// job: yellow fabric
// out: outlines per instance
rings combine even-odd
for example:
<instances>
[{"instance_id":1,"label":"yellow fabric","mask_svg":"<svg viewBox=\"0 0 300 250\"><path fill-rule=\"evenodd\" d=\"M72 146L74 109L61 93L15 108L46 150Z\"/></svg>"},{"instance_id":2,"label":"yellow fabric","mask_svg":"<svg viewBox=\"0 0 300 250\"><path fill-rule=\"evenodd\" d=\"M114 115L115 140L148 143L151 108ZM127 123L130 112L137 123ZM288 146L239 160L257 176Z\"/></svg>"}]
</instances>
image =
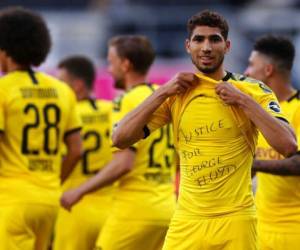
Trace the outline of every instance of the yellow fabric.
<instances>
[{"instance_id":1,"label":"yellow fabric","mask_svg":"<svg viewBox=\"0 0 300 250\"><path fill-rule=\"evenodd\" d=\"M257 221L255 216L243 215L231 216L217 217L209 219L189 220L173 219L170 225L170 228L167 234L163 250L257 250L258 248L257 244L256 225Z\"/></svg>"},{"instance_id":2,"label":"yellow fabric","mask_svg":"<svg viewBox=\"0 0 300 250\"><path fill-rule=\"evenodd\" d=\"M294 233L299 232L300 228L300 176L280 176L263 173L257 173L258 185L256 195L256 203L260 228L264 231L283 233ZM287 118L291 125L296 130L298 142L300 138L300 100L296 95L292 100L281 102L280 104L283 110L287 115ZM258 141L258 145L256 153L256 159L261 160L272 160L283 159L283 156L281 155L272 148L268 144L261 134Z\"/></svg>"},{"instance_id":3,"label":"yellow fabric","mask_svg":"<svg viewBox=\"0 0 300 250\"><path fill-rule=\"evenodd\" d=\"M164 241L165 235L167 231L168 227L165 225L155 225L146 224L141 221L137 221L119 220L110 216L100 236L97 241L95 250L137 250L141 249L146 250L157 250L161 249Z\"/></svg>"},{"instance_id":4,"label":"yellow fabric","mask_svg":"<svg viewBox=\"0 0 300 250\"><path fill-rule=\"evenodd\" d=\"M67 211L60 207L56 223L55 232L54 246L53 250L85 250L94 249L98 236L101 232L103 226L110 212L112 204L112 195L107 195L99 196L93 195L88 195L81 201L73 207L71 212Z\"/></svg>"},{"instance_id":5,"label":"yellow fabric","mask_svg":"<svg viewBox=\"0 0 300 250\"><path fill-rule=\"evenodd\" d=\"M299 238L300 240L299 228L297 232L293 233L282 233L276 232L262 231L262 233L259 233L259 238L258 236L259 242L260 250L294 250L299 249ZM258 232L260 232L259 227L258 228Z\"/></svg>"},{"instance_id":6,"label":"yellow fabric","mask_svg":"<svg viewBox=\"0 0 300 250\"><path fill-rule=\"evenodd\" d=\"M32 80L28 72L24 71L17 71L8 74L0 79L0 129L4 131L1 141L0 146L1 153L0 158L0 204L9 204L17 202L33 202L43 204L58 204L58 200L60 193L60 182L59 178L61 163L61 153L64 135L69 132L77 129L81 127L80 119L76 111L76 99L74 94L68 86L52 77L42 73L34 73L38 82L36 85Z\"/></svg>"},{"instance_id":7,"label":"yellow fabric","mask_svg":"<svg viewBox=\"0 0 300 250\"><path fill-rule=\"evenodd\" d=\"M111 134L111 123L112 103L104 100L83 100L78 102L77 110L80 115L82 123L82 128L81 132L83 144L82 146L84 151L82 159L78 163L66 181L63 186L63 191L72 188L77 187L94 175L97 171L105 166L112 158L110 134ZM109 195L112 191L112 185L94 192L89 195L102 195L106 194Z\"/></svg>"},{"instance_id":8,"label":"yellow fabric","mask_svg":"<svg viewBox=\"0 0 300 250\"><path fill-rule=\"evenodd\" d=\"M239 108L224 104L215 92L216 81L198 74L199 84L183 95L178 95L168 99L153 115L147 127L152 131L171 121L174 126L175 143L180 159L181 181L180 186L178 204L175 215L176 218L187 219L203 218L223 215L246 210L250 214L254 214L253 206L254 202L251 187L251 177L250 173L257 136L257 130L254 125ZM278 105L276 97L263 83L252 80L239 75L233 74L227 81L252 97L269 113L274 116L284 118L281 112L273 108L273 104Z\"/></svg>"},{"instance_id":9,"label":"yellow fabric","mask_svg":"<svg viewBox=\"0 0 300 250\"><path fill-rule=\"evenodd\" d=\"M88 179L107 164L111 160L112 156L110 145L110 138L111 118L112 106L110 102L102 100L83 100L78 103L77 109L80 115L82 122L82 128L81 132L83 140L83 145L84 155L81 161L77 164L75 168L63 185L63 190L66 190L77 187ZM95 246L96 240L102 228L112 206L113 185L101 189L86 196L77 204L73 207L71 213L61 208L59 211L56 225L54 250L74 250L91 249Z\"/></svg>"},{"instance_id":10,"label":"yellow fabric","mask_svg":"<svg viewBox=\"0 0 300 250\"><path fill-rule=\"evenodd\" d=\"M167 226L172 215L175 202L174 190L171 175L171 169L175 167L175 154L173 146L173 140L171 135L171 131L169 127L165 127L158 130L148 138L137 143L134 146L136 152L135 156L134 165L131 171L119 179L117 189L115 193L115 203L116 207L113 211L114 216L118 217L119 219L149 221L149 223L162 223ZM120 98L115 101L112 118L114 125L118 122L129 112L137 106L147 97L153 93L154 85L142 84L133 88L127 92Z\"/></svg>"},{"instance_id":11,"label":"yellow fabric","mask_svg":"<svg viewBox=\"0 0 300 250\"><path fill-rule=\"evenodd\" d=\"M1 249L6 250L47 250L50 242L50 238L52 233L58 207L45 205L33 204L22 204L22 206L8 205L1 205L0 214L0 241Z\"/></svg>"}]
</instances>

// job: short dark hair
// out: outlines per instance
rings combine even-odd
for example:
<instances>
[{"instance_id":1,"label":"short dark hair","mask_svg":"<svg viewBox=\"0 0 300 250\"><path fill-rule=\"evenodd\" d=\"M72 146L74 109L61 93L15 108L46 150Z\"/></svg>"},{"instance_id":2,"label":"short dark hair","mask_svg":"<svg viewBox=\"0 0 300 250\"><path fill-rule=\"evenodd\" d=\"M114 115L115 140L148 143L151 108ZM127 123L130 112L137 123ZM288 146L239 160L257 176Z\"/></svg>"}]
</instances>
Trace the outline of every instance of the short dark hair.
<instances>
[{"instance_id":1,"label":"short dark hair","mask_svg":"<svg viewBox=\"0 0 300 250\"><path fill-rule=\"evenodd\" d=\"M293 44L290 39L287 38L287 37L269 34L270 35L265 35L256 40L255 44L254 45L254 50L265 55L273 60L277 65L278 69L291 71L292 68L295 55L295 49Z\"/></svg>"},{"instance_id":2,"label":"short dark hair","mask_svg":"<svg viewBox=\"0 0 300 250\"><path fill-rule=\"evenodd\" d=\"M51 40L48 28L43 18L38 14L30 10L19 7L9 7L11 8L6 8L0 11L0 49L4 50L15 62L26 67L34 66L38 66L46 59L51 47Z\"/></svg>"},{"instance_id":3,"label":"short dark hair","mask_svg":"<svg viewBox=\"0 0 300 250\"><path fill-rule=\"evenodd\" d=\"M228 36L229 28L228 24L224 17L219 14L219 13L207 10L198 13L194 15L188 20L187 27L188 32L188 36L190 39L194 30L197 26L203 26L216 27L220 29L221 33L225 40L227 40Z\"/></svg>"},{"instance_id":4,"label":"short dark hair","mask_svg":"<svg viewBox=\"0 0 300 250\"><path fill-rule=\"evenodd\" d=\"M78 78L83 80L88 88L92 88L95 78L96 73L95 70L94 66L91 60L88 58L84 56L78 55L74 55L76 56L71 56L66 58L59 62L58 67L58 68L62 69L66 69L70 74Z\"/></svg>"},{"instance_id":5,"label":"short dark hair","mask_svg":"<svg viewBox=\"0 0 300 250\"><path fill-rule=\"evenodd\" d=\"M128 59L132 64L135 71L142 74L146 74L147 73L155 58L155 53L150 41L147 37L139 35L123 35L121 36L117 36L110 39L108 45L116 48L118 56L124 59Z\"/></svg>"}]
</instances>

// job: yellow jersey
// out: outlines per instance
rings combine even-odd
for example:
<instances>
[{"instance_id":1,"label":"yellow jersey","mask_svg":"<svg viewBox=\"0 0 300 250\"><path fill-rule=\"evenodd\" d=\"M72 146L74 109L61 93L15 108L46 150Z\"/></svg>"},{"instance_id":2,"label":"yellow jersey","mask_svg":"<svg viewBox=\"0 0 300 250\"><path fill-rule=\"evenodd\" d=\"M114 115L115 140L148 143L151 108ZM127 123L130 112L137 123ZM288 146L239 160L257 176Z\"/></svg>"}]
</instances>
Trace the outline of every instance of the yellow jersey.
<instances>
[{"instance_id":1,"label":"yellow jersey","mask_svg":"<svg viewBox=\"0 0 300 250\"><path fill-rule=\"evenodd\" d=\"M77 110L80 116L82 123L82 128L81 133L83 144L83 156L63 185L63 189L67 190L78 186L89 179L93 175L103 168L112 158L110 134L111 126L112 103L108 101L92 99L86 99L78 102L77 106ZM90 195L99 194L103 195L104 194L111 195L111 186L109 186L92 193Z\"/></svg>"},{"instance_id":2,"label":"yellow jersey","mask_svg":"<svg viewBox=\"0 0 300 250\"><path fill-rule=\"evenodd\" d=\"M147 126L151 132L167 123L173 123L175 144L180 160L180 184L178 204L175 214L176 218L204 218L235 213L255 214L254 201L251 186L251 169L257 137L257 129L243 111L235 106L227 105L219 98L215 91L217 81L199 74L199 84L192 88L184 94L170 97L160 106L152 116ZM252 97L271 115L284 119L276 98L270 89L262 83L237 74L228 73L222 81L227 81Z\"/></svg>"},{"instance_id":3,"label":"yellow jersey","mask_svg":"<svg viewBox=\"0 0 300 250\"><path fill-rule=\"evenodd\" d=\"M257 175L258 181L258 185L255 199L257 207L257 211L259 223L263 230L281 233L292 233L299 232L300 226L300 216L299 212L300 206L300 176L281 176L258 172ZM300 135L300 91L287 100L280 103L280 104L290 123L296 132L299 141ZM258 141L258 144L256 152L256 160L277 160L285 158L277 152L269 145L260 133Z\"/></svg>"},{"instance_id":4,"label":"yellow jersey","mask_svg":"<svg viewBox=\"0 0 300 250\"><path fill-rule=\"evenodd\" d=\"M121 219L130 219L148 221L162 221L164 225L166 220L170 220L170 210L174 209L175 201L175 196L171 173L175 168L175 155L172 132L169 125L158 130L146 139L139 142L130 148L135 151L135 158L132 170L118 180L118 186L115 193L117 208L115 212L117 217ZM150 84L141 84L134 87L115 100L114 103L112 119L114 124L118 123L125 115L136 107L154 91L158 86ZM120 150L115 148L112 150Z\"/></svg>"},{"instance_id":5,"label":"yellow jersey","mask_svg":"<svg viewBox=\"0 0 300 250\"><path fill-rule=\"evenodd\" d=\"M9 204L15 202L32 202L53 205L57 205L60 193L60 183L61 153L64 136L81 128L81 122L76 110L76 97L70 88L65 84L52 77L42 73L35 73L24 71L16 71L6 75L0 79L0 130L3 132L0 144L0 204Z\"/></svg>"}]
</instances>

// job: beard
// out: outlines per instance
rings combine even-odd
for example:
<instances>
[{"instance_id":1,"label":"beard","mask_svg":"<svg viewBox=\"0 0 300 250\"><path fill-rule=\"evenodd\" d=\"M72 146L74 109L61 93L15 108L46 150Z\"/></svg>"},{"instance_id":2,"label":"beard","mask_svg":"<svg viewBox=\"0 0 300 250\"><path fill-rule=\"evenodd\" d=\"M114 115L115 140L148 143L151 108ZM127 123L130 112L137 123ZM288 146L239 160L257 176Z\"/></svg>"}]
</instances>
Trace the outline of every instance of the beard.
<instances>
[{"instance_id":1,"label":"beard","mask_svg":"<svg viewBox=\"0 0 300 250\"><path fill-rule=\"evenodd\" d=\"M224 55L222 55L216 63L215 65L209 66L206 67L206 66L199 65L196 60L193 59L193 57L191 57L192 62L197 69L201 72L205 74L210 74L214 73L220 68L223 63L224 59Z\"/></svg>"}]
</instances>

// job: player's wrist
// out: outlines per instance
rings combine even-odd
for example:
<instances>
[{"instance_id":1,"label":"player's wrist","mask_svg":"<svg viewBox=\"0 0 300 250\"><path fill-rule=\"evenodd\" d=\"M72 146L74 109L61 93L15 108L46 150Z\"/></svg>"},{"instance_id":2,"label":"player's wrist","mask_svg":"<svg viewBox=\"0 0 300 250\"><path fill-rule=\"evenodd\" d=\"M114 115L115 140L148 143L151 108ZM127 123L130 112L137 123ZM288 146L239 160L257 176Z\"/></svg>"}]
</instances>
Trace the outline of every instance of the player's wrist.
<instances>
[{"instance_id":1,"label":"player's wrist","mask_svg":"<svg viewBox=\"0 0 300 250\"><path fill-rule=\"evenodd\" d=\"M171 96L172 95L170 91L170 86L167 84L163 85L156 91L158 92L156 92L158 97L164 99L164 100Z\"/></svg>"}]
</instances>

